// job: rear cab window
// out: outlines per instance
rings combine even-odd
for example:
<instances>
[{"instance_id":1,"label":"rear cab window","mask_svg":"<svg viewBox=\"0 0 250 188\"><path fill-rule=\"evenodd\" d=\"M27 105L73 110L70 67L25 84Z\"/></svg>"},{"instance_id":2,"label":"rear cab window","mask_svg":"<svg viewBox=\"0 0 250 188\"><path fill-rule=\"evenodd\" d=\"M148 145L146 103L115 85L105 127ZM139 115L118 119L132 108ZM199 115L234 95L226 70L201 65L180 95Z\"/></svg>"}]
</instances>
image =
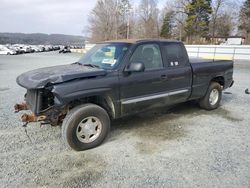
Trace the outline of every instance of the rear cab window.
<instances>
[{"instance_id":1,"label":"rear cab window","mask_svg":"<svg viewBox=\"0 0 250 188\"><path fill-rule=\"evenodd\" d=\"M184 46L180 43L163 43L163 47L164 53L166 59L166 63L167 67L181 67L185 66L188 62L188 58L186 56Z\"/></svg>"}]
</instances>

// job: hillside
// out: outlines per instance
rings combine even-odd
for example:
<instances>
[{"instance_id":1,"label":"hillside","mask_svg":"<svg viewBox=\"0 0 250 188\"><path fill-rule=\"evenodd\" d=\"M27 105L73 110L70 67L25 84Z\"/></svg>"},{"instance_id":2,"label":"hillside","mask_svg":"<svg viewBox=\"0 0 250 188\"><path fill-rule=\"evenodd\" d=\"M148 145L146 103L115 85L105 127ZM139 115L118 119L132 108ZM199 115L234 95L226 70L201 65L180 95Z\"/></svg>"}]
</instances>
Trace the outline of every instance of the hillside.
<instances>
[{"instance_id":1,"label":"hillside","mask_svg":"<svg viewBox=\"0 0 250 188\"><path fill-rule=\"evenodd\" d=\"M41 44L62 45L83 45L85 40L85 38L81 36L77 36L60 34L53 34L33 33L29 34L19 33L0 33L0 44L8 44L6 43L14 44L18 44L16 43L23 44L32 44L36 45Z\"/></svg>"}]
</instances>

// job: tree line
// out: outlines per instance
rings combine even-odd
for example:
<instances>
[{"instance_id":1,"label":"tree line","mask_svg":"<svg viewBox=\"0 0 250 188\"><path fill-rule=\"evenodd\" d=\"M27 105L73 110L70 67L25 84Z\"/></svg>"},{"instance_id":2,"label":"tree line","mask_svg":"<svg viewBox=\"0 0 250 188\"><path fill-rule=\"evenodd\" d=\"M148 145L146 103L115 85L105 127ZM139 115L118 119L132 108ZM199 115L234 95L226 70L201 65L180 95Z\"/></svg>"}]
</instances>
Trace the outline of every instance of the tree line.
<instances>
[{"instance_id":1,"label":"tree line","mask_svg":"<svg viewBox=\"0 0 250 188\"><path fill-rule=\"evenodd\" d=\"M142 38L162 38L182 40L188 43L215 43L215 37L227 37L233 35L238 35L246 37L246 43L250 44L250 0L245 0L242 5L242 0L166 0L165 5L160 8L158 0L140 0L139 4L132 3L130 0L98 0L95 6L89 16L89 25L88 29L90 36L93 41L101 41L117 39Z\"/></svg>"},{"instance_id":2,"label":"tree line","mask_svg":"<svg viewBox=\"0 0 250 188\"><path fill-rule=\"evenodd\" d=\"M0 44L21 44L40 45L67 45L80 46L84 43L86 39L82 36L69 35L59 34L53 34L33 33L27 34L25 33L0 33Z\"/></svg>"}]
</instances>

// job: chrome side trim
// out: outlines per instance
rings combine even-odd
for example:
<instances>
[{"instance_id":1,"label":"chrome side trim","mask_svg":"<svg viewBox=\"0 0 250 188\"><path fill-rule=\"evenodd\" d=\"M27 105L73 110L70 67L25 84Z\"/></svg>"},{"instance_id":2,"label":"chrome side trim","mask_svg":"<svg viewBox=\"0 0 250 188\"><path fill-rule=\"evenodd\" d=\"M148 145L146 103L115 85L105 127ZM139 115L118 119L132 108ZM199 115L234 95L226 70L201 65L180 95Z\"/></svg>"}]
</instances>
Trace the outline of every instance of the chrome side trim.
<instances>
[{"instance_id":1,"label":"chrome side trim","mask_svg":"<svg viewBox=\"0 0 250 188\"><path fill-rule=\"evenodd\" d=\"M166 93L158 94L150 96L140 97L132 99L126 99L122 101L122 104L129 104L139 102L150 100L160 98L174 95L188 92L190 90L186 89L182 89L184 90L180 90Z\"/></svg>"}]
</instances>

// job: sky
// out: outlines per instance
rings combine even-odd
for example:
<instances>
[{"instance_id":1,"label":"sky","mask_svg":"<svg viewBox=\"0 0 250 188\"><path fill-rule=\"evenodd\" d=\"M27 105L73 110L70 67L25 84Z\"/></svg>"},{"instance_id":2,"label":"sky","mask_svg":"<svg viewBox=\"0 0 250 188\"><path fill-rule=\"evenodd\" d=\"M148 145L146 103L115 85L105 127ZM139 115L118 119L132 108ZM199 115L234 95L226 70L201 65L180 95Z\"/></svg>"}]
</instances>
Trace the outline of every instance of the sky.
<instances>
[{"instance_id":1,"label":"sky","mask_svg":"<svg viewBox=\"0 0 250 188\"><path fill-rule=\"evenodd\" d=\"M54 33L66 34L75 35L85 35L86 33L88 22L88 16L98 0L0 0L0 32L11 32L34 33L45 33L49 34ZM138 4L139 0L133 0L133 3ZM159 0L159 4L163 4L163 0Z\"/></svg>"},{"instance_id":2,"label":"sky","mask_svg":"<svg viewBox=\"0 0 250 188\"><path fill-rule=\"evenodd\" d=\"M47 34L56 33L76 35L83 35L86 27L88 23L88 15L95 5L97 0L0 0L0 32L12 32L35 33L49 33Z\"/></svg>"},{"instance_id":3,"label":"sky","mask_svg":"<svg viewBox=\"0 0 250 188\"><path fill-rule=\"evenodd\" d=\"M86 33L88 22L88 16L98 0L0 0L0 32L11 32L34 33L45 33L49 34L54 33L76 35L86 35ZM158 0L159 4L158 5L159 9L163 7L167 0ZM130 0L134 5L138 5L140 0Z\"/></svg>"}]
</instances>

